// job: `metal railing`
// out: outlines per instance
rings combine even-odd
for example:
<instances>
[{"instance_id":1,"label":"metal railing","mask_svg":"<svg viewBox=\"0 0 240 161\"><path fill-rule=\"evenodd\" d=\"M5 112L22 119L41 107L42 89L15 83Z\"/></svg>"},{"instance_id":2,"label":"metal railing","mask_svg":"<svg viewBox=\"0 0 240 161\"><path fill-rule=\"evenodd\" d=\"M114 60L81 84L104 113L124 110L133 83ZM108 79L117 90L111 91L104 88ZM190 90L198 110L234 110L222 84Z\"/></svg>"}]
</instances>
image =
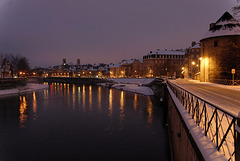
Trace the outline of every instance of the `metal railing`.
<instances>
[{"instance_id":1,"label":"metal railing","mask_svg":"<svg viewBox=\"0 0 240 161\"><path fill-rule=\"evenodd\" d=\"M240 85L240 80L234 80L234 83L233 80L225 79L210 79L209 82L220 84L227 85Z\"/></svg>"},{"instance_id":2,"label":"metal railing","mask_svg":"<svg viewBox=\"0 0 240 161\"><path fill-rule=\"evenodd\" d=\"M233 161L237 160L236 156L237 132L235 128L237 124L237 119L238 119L237 115L232 114L225 110L218 107L186 90L179 86L168 81L167 83L176 96L195 121L197 125L201 128L203 133L210 139L212 143L216 146L217 150L223 152L226 157L230 160Z\"/></svg>"}]
</instances>

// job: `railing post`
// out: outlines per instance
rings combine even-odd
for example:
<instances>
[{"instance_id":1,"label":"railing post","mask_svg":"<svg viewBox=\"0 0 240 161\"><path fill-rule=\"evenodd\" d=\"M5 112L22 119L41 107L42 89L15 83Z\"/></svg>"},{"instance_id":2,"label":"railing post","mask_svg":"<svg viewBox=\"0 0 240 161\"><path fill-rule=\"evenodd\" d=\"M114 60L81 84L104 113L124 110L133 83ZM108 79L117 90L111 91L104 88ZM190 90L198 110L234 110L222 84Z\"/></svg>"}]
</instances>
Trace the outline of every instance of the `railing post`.
<instances>
[{"instance_id":1,"label":"railing post","mask_svg":"<svg viewBox=\"0 0 240 161\"><path fill-rule=\"evenodd\" d=\"M218 134L218 129L219 131L218 126L218 113L216 109L216 145L217 149L219 145L218 142L219 142L218 137L219 139Z\"/></svg>"},{"instance_id":2,"label":"railing post","mask_svg":"<svg viewBox=\"0 0 240 161\"><path fill-rule=\"evenodd\" d=\"M235 151L235 161L240 161L240 112L239 112L237 120L237 124L235 129L236 129L237 136L235 146L236 144Z\"/></svg>"}]
</instances>

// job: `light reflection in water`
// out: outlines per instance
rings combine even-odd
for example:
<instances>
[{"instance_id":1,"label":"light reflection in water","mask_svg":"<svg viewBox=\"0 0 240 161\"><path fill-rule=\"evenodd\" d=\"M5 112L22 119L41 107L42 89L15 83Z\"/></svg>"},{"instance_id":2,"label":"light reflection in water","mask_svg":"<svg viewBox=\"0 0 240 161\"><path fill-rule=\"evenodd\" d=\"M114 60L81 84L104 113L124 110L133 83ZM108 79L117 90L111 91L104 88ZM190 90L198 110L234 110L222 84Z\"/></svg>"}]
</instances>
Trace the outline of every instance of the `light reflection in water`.
<instances>
[{"instance_id":1,"label":"light reflection in water","mask_svg":"<svg viewBox=\"0 0 240 161\"><path fill-rule=\"evenodd\" d=\"M66 85L67 99L67 103L70 107L70 90L69 92L70 88L69 90L69 84Z\"/></svg>"},{"instance_id":2,"label":"light reflection in water","mask_svg":"<svg viewBox=\"0 0 240 161\"><path fill-rule=\"evenodd\" d=\"M78 87L78 105L80 105L81 101L81 89L82 88Z\"/></svg>"},{"instance_id":3,"label":"light reflection in water","mask_svg":"<svg viewBox=\"0 0 240 161\"><path fill-rule=\"evenodd\" d=\"M52 83L50 86L50 93L52 96L52 89L53 91L52 87Z\"/></svg>"},{"instance_id":4,"label":"light reflection in water","mask_svg":"<svg viewBox=\"0 0 240 161\"><path fill-rule=\"evenodd\" d=\"M112 89L110 89L109 92L109 117L112 117L112 109L113 111L112 106L112 99L113 101L112 93Z\"/></svg>"},{"instance_id":5,"label":"light reflection in water","mask_svg":"<svg viewBox=\"0 0 240 161\"><path fill-rule=\"evenodd\" d=\"M73 108L75 108L75 98L76 100L75 95L75 87L76 87L73 83L72 90L72 96Z\"/></svg>"},{"instance_id":6,"label":"light reflection in water","mask_svg":"<svg viewBox=\"0 0 240 161\"><path fill-rule=\"evenodd\" d=\"M55 94L57 91L57 86L55 82L54 84L54 88Z\"/></svg>"},{"instance_id":7,"label":"light reflection in water","mask_svg":"<svg viewBox=\"0 0 240 161\"><path fill-rule=\"evenodd\" d=\"M136 112L137 108L137 94L135 94L134 97L134 109Z\"/></svg>"},{"instance_id":8,"label":"light reflection in water","mask_svg":"<svg viewBox=\"0 0 240 161\"><path fill-rule=\"evenodd\" d=\"M66 96L66 91L67 93L66 88L66 84L64 82L64 88L63 86L64 92L64 96Z\"/></svg>"},{"instance_id":9,"label":"light reflection in water","mask_svg":"<svg viewBox=\"0 0 240 161\"><path fill-rule=\"evenodd\" d=\"M83 110L85 110L85 96L86 98L85 91L85 85L83 85L82 97L83 105Z\"/></svg>"},{"instance_id":10,"label":"light reflection in water","mask_svg":"<svg viewBox=\"0 0 240 161\"><path fill-rule=\"evenodd\" d=\"M47 100L48 96L48 90L44 90L44 99Z\"/></svg>"},{"instance_id":11,"label":"light reflection in water","mask_svg":"<svg viewBox=\"0 0 240 161\"><path fill-rule=\"evenodd\" d=\"M19 118L20 120L19 119L20 127L26 127L25 124L27 120L27 116L28 118L27 113L27 104L25 96L20 96L20 106L19 110L20 114Z\"/></svg>"},{"instance_id":12,"label":"light reflection in water","mask_svg":"<svg viewBox=\"0 0 240 161\"><path fill-rule=\"evenodd\" d=\"M152 117L153 113L153 107L152 102L149 96L148 98L148 105L147 110L148 114L148 118L147 122L150 123L152 123L153 119L153 115Z\"/></svg>"},{"instance_id":13,"label":"light reflection in water","mask_svg":"<svg viewBox=\"0 0 240 161\"><path fill-rule=\"evenodd\" d=\"M92 110L92 86L90 84L89 89L89 108L91 112Z\"/></svg>"},{"instance_id":14,"label":"light reflection in water","mask_svg":"<svg viewBox=\"0 0 240 161\"><path fill-rule=\"evenodd\" d=\"M34 90L33 95L33 113L34 115L33 119L36 120L38 116L37 115L37 103L36 94Z\"/></svg>"},{"instance_id":15,"label":"light reflection in water","mask_svg":"<svg viewBox=\"0 0 240 161\"><path fill-rule=\"evenodd\" d=\"M101 109L101 98L102 100L101 95L101 86L99 86L98 89L98 104L99 112Z\"/></svg>"},{"instance_id":16,"label":"light reflection in water","mask_svg":"<svg viewBox=\"0 0 240 161\"><path fill-rule=\"evenodd\" d=\"M120 102L120 120L121 122L124 118L125 117L124 112L124 93L125 92L121 91Z\"/></svg>"}]
</instances>

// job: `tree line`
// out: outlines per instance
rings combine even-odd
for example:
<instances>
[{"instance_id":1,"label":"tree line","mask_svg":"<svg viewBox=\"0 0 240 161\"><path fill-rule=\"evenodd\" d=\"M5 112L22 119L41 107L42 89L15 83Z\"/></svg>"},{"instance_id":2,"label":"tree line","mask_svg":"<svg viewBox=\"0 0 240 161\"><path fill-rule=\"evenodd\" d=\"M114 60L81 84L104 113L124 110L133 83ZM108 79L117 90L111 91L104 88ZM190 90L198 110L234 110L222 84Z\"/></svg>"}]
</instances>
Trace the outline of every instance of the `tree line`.
<instances>
[{"instance_id":1,"label":"tree line","mask_svg":"<svg viewBox=\"0 0 240 161\"><path fill-rule=\"evenodd\" d=\"M28 59L25 57L20 55L6 54L1 54L0 52L0 68L2 77L5 78L8 73L8 77L9 75L10 74L12 78L17 75L19 78L19 73L21 72L25 72L29 71L30 68Z\"/></svg>"}]
</instances>

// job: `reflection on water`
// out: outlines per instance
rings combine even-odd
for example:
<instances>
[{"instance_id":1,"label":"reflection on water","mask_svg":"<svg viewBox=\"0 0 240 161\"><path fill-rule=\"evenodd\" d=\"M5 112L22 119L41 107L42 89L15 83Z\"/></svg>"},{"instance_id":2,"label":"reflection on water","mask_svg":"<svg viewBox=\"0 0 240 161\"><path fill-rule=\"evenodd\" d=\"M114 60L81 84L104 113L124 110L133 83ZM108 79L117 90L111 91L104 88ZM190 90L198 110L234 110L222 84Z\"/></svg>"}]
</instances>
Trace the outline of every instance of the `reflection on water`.
<instances>
[{"instance_id":1,"label":"reflection on water","mask_svg":"<svg viewBox=\"0 0 240 161\"><path fill-rule=\"evenodd\" d=\"M83 85L82 90L83 88L82 93L82 107L85 111L85 105L86 95L85 91L86 93L85 89L85 85Z\"/></svg>"},{"instance_id":2,"label":"reflection on water","mask_svg":"<svg viewBox=\"0 0 240 161\"><path fill-rule=\"evenodd\" d=\"M134 109L136 112L137 108L137 94L134 94Z\"/></svg>"},{"instance_id":3,"label":"reflection on water","mask_svg":"<svg viewBox=\"0 0 240 161\"><path fill-rule=\"evenodd\" d=\"M125 92L121 91L120 104L120 122L123 121L124 117L125 117L124 112L124 93Z\"/></svg>"},{"instance_id":4,"label":"reflection on water","mask_svg":"<svg viewBox=\"0 0 240 161\"><path fill-rule=\"evenodd\" d=\"M34 120L38 119L37 118L37 102L36 93L34 90L33 95L33 102L32 100L33 108Z\"/></svg>"},{"instance_id":5,"label":"reflection on water","mask_svg":"<svg viewBox=\"0 0 240 161\"><path fill-rule=\"evenodd\" d=\"M152 123L153 117L153 107L152 102L150 97L148 96L147 110L148 114L148 123Z\"/></svg>"},{"instance_id":6,"label":"reflection on water","mask_svg":"<svg viewBox=\"0 0 240 161\"><path fill-rule=\"evenodd\" d=\"M110 89L109 92L109 117L112 118L112 110L113 112L112 104L113 98L112 93L112 89Z\"/></svg>"},{"instance_id":7,"label":"reflection on water","mask_svg":"<svg viewBox=\"0 0 240 161\"><path fill-rule=\"evenodd\" d=\"M0 126L1 133L0 142L0 160L15 161L22 160L26 161L59 160L103 160L107 161L116 160L118 161L147 160L155 161L160 160L169 160L168 141L167 129L162 128L162 118L163 114L161 109L151 102L151 98L145 96L97 86L71 85L60 83L49 84L49 89L30 93L16 97L14 101L5 100L9 103L4 105L4 101L0 101L0 122L6 126Z\"/></svg>"},{"instance_id":8,"label":"reflection on water","mask_svg":"<svg viewBox=\"0 0 240 161\"><path fill-rule=\"evenodd\" d=\"M24 96L20 96L20 104L19 113L20 111L19 121L20 127L25 127L25 123L26 123L28 117L27 112L27 104L26 97Z\"/></svg>"},{"instance_id":9,"label":"reflection on water","mask_svg":"<svg viewBox=\"0 0 240 161\"><path fill-rule=\"evenodd\" d=\"M78 103L80 106L81 100L81 87L78 87Z\"/></svg>"},{"instance_id":10,"label":"reflection on water","mask_svg":"<svg viewBox=\"0 0 240 161\"><path fill-rule=\"evenodd\" d=\"M99 86L98 89L98 107L100 112L101 110L101 98L102 100L101 95L101 88L103 87Z\"/></svg>"},{"instance_id":11,"label":"reflection on water","mask_svg":"<svg viewBox=\"0 0 240 161\"><path fill-rule=\"evenodd\" d=\"M89 108L91 112L92 110L92 86L90 84L89 89Z\"/></svg>"},{"instance_id":12,"label":"reflection on water","mask_svg":"<svg viewBox=\"0 0 240 161\"><path fill-rule=\"evenodd\" d=\"M75 102L76 98L75 89L76 87L73 83L72 90L72 98L73 108L75 108Z\"/></svg>"}]
</instances>

